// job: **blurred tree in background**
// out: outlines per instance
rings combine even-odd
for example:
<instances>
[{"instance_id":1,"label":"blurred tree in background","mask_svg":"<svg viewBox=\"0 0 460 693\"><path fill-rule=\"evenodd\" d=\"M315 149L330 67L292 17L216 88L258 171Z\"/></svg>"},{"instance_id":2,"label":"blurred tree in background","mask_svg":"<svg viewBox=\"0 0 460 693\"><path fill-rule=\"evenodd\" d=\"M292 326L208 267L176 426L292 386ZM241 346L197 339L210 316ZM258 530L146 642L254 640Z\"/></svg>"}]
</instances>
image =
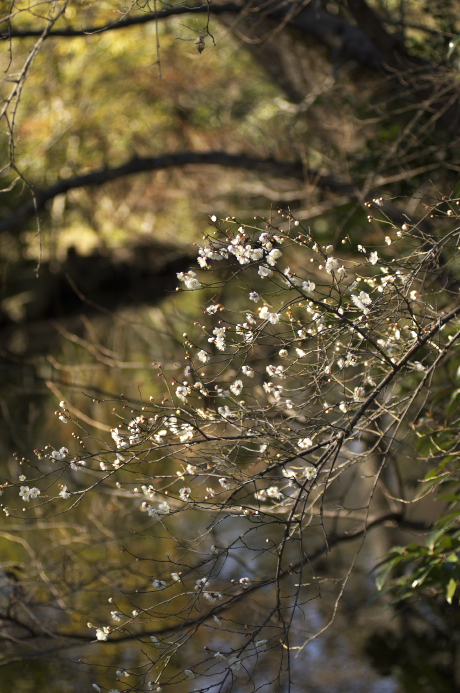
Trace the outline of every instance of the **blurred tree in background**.
<instances>
[{"instance_id":1,"label":"blurred tree in background","mask_svg":"<svg viewBox=\"0 0 460 693\"><path fill-rule=\"evenodd\" d=\"M0 318L2 480L4 516L0 542L1 680L18 691L104 690L173 690L452 691L460 689L458 626L458 355L456 341L459 269L458 231L460 105L458 8L455 2L333 0L221 2L20 2L0 3L2 22L0 257L3 284ZM188 275L203 236L215 249ZM243 366L255 372L254 380L243 380ZM250 291L261 294L260 302L247 304Z\"/></svg>"}]
</instances>

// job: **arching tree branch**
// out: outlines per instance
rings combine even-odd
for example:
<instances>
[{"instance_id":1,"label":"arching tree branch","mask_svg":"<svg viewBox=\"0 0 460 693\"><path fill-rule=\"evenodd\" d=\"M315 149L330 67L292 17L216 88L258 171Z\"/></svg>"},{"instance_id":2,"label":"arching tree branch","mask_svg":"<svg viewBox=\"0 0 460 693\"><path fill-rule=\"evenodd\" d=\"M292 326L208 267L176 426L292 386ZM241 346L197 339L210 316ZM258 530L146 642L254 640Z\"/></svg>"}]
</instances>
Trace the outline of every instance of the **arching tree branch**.
<instances>
[{"instance_id":1,"label":"arching tree branch","mask_svg":"<svg viewBox=\"0 0 460 693\"><path fill-rule=\"evenodd\" d=\"M73 189L90 186L95 187L130 175L189 165L215 165L232 168L243 169L282 176L304 179L305 174L302 162L285 162L272 158L265 159L243 155L235 155L217 151L212 152L182 152L156 157L135 157L120 166L112 168L103 168L87 174L63 179L46 189L36 192L34 198L22 205L14 212L0 223L0 233L16 230L45 207L50 200ZM355 189L353 185L349 183L336 181L333 177L320 175L315 171L308 171L308 179L319 187L343 194L352 194Z\"/></svg>"}]
</instances>

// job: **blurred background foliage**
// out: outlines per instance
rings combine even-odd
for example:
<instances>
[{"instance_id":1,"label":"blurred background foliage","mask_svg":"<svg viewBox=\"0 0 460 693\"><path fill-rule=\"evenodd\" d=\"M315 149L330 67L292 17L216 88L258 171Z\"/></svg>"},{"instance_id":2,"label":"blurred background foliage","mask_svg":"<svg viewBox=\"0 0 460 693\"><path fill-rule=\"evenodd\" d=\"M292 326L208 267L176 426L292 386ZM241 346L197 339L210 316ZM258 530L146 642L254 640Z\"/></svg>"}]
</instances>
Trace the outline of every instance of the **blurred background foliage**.
<instances>
[{"instance_id":1,"label":"blurred background foliage","mask_svg":"<svg viewBox=\"0 0 460 693\"><path fill-rule=\"evenodd\" d=\"M380 69L328 34L329 24L314 36L268 11L284 3L251 4L252 13L211 14L207 35L207 13L184 15L77 37L50 35L42 44L21 84L20 99L6 100L38 38L14 36L14 31L43 30L51 13L66 9L51 30L92 27L184 5L180 3L48 2L1 2L4 123L0 141L3 162L0 213L6 221L32 194L68 178L120 165L136 157L156 157L179 152L221 152L292 164L292 172L273 163L264 170L199 164L125 176L99 186L76 187L53 198L39 214L0 233L2 304L0 319L0 445L3 479L16 481L24 465L34 468L33 449L69 445L69 434L52 413L62 398L82 424L81 436L91 438L94 423L106 437L129 399L137 403L165 394L157 363L169 379L180 376L184 363L182 336L192 321L202 319L202 298L192 293L175 294L176 272L188 266L211 216L235 215L242 222L288 208L308 225L322 243L338 245L346 235L355 243L382 241L396 211L419 218L443 195L459 196L459 80L455 54L447 60L447 46L460 32L457 3L453 1L368 1L386 31L405 45L410 61L401 53L389 69ZM117 589L141 589L151 571L148 560L131 561L155 541L156 560L168 551L168 538L119 499L101 495L89 505L79 504L67 515L37 509L20 522L15 517L2 519L0 594L13 615L21 611L21 595L27 592L33 618L40 614L56 634L56 647L45 638L28 648L27 633L11 631L3 642L2 686L20 693L45 689L51 693L86 689L101 661L133 672L139 664L139 643L82 645L91 639L85 623L102 621L107 599ZM311 679L303 691L443 691L459 690L458 653L458 606L438 601L438 592L405 607L365 604L375 590L368 571L385 552L378 546L362 562L343 601L337 629L301 660ZM350 8L361 3L313 2L309 5L348 28L366 30ZM368 223L363 201L385 195L390 220ZM454 394L455 382L438 401L440 411ZM213 300L238 302L223 289ZM205 51L199 53L194 42L204 33ZM319 623L326 618L318 605L312 619ZM412 558L399 552L392 568ZM139 607L139 601L126 597L125 609ZM447 222L440 217L436 233L442 234ZM194 531L203 530L204 520L197 517ZM304 10L304 3L290 3L295 12ZM186 531L179 513L176 531ZM424 560L416 543L414 561ZM336 575L340 565L322 568ZM447 498L456 512L458 498ZM331 663L326 677L324 657ZM112 673L104 682L112 687Z\"/></svg>"}]
</instances>

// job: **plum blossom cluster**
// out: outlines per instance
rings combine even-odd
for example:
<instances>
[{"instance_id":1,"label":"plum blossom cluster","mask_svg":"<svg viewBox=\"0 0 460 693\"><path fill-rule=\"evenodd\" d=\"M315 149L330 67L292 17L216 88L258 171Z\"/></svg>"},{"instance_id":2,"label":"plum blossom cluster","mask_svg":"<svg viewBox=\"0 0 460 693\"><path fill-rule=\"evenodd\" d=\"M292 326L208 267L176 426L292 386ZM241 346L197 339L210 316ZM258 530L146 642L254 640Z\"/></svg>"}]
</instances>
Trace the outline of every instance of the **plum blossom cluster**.
<instances>
[{"instance_id":1,"label":"plum blossom cluster","mask_svg":"<svg viewBox=\"0 0 460 693\"><path fill-rule=\"evenodd\" d=\"M80 494L73 480L88 475L88 489L104 483L111 512L121 512L137 526L122 549L137 562L119 595L125 605L111 602L106 614L113 626L96 627L95 639L104 642L121 627L134 633L145 653L145 679L158 689L168 681L170 661L183 662L181 648L187 641L187 665L176 681L196 680L209 670L215 676L243 677L251 650L261 658L267 642L288 643L285 626L298 607L290 606L289 618L272 618L282 604L305 604L314 598L315 573L309 564L311 548L330 532L327 517L333 507L347 507L340 483L347 478L347 488L373 472L359 467L371 454L366 447L370 438L387 445L395 421L415 402L418 387L448 344L449 330L440 330L441 319L426 297L423 280L431 265L421 254L410 266L412 249L385 241L377 248L358 248L358 261L330 246L321 247L311 234L286 215L281 230L267 222L263 229L237 225L236 231L216 229L221 234L198 252L198 270L178 273L178 280L187 291L204 289L203 310L184 337L185 361L165 364L161 396L133 405L126 419L119 409L105 448L100 442L82 459L71 456L67 447L49 448L43 458L53 474L60 474L56 503ZM362 527L362 507L343 521L339 512L333 520L347 538L351 528ZM20 486L19 497L28 502L41 495L38 487ZM408 372L412 386L397 389ZM191 651L196 631L200 650ZM59 409L68 422L67 407ZM221 282L219 272L223 265L226 271ZM209 286L204 278L213 272ZM232 612L234 603L243 607Z\"/></svg>"},{"instance_id":2,"label":"plum blossom cluster","mask_svg":"<svg viewBox=\"0 0 460 693\"><path fill-rule=\"evenodd\" d=\"M41 492L39 488L35 487L30 488L27 486L20 486L19 496L25 501L29 501L38 497Z\"/></svg>"},{"instance_id":3,"label":"plum blossom cluster","mask_svg":"<svg viewBox=\"0 0 460 693\"><path fill-rule=\"evenodd\" d=\"M196 274L193 270L189 270L187 273L181 272L177 274L178 279L185 284L186 289L193 290L200 289L201 285L200 281L196 278Z\"/></svg>"}]
</instances>

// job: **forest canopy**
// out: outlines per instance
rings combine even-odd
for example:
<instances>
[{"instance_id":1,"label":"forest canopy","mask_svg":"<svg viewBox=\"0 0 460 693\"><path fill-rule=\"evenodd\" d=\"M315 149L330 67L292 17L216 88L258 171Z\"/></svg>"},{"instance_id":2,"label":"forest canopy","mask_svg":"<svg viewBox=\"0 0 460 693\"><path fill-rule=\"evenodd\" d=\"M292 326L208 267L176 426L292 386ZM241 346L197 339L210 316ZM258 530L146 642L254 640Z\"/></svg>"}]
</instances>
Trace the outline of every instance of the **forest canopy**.
<instances>
[{"instance_id":1,"label":"forest canopy","mask_svg":"<svg viewBox=\"0 0 460 693\"><path fill-rule=\"evenodd\" d=\"M210 691L457 691L460 559L458 424L460 362L459 245L460 28L456 3L443 1L315 0L95 3L74 0L27 2L0 3L2 52L0 213L2 416L0 568L0 676L17 691Z\"/></svg>"}]
</instances>

